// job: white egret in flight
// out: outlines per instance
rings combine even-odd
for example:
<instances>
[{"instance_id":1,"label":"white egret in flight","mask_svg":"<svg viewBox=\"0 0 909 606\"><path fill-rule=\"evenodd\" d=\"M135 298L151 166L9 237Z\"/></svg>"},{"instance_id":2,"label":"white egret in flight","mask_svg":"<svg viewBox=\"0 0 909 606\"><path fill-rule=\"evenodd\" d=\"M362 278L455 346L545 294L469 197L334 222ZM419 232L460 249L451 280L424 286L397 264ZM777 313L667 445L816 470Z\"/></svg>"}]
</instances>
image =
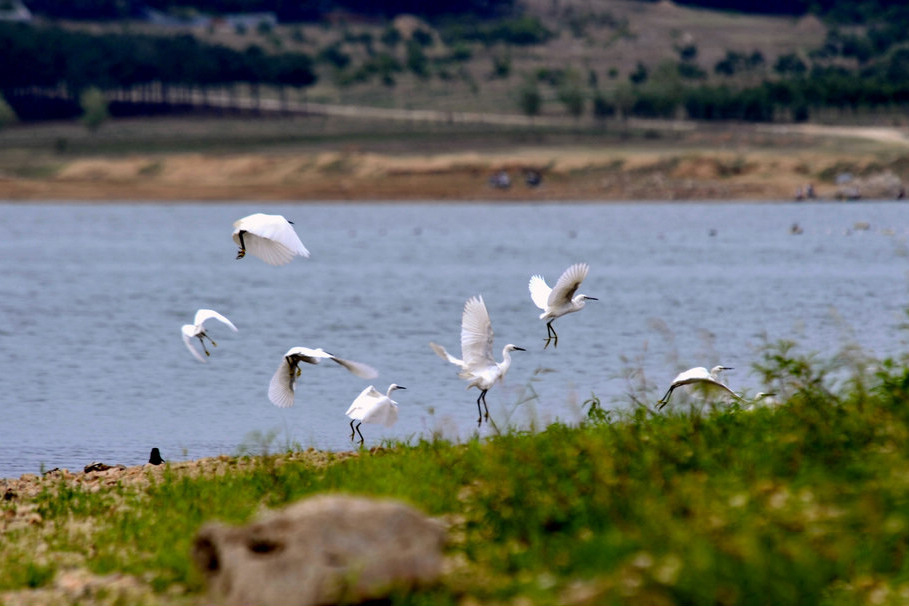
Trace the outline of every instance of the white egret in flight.
<instances>
[{"instance_id":1,"label":"white egret in flight","mask_svg":"<svg viewBox=\"0 0 909 606\"><path fill-rule=\"evenodd\" d=\"M312 349L305 347L293 347L285 353L281 363L272 378L269 385L268 394L270 401L278 407L285 408L293 406L296 380L300 375L299 362L305 362L311 364L317 364L323 359L329 359L342 366L355 375L362 378L371 379L377 377L378 373L375 369L368 365L339 358L324 351L320 348Z\"/></svg>"},{"instance_id":2,"label":"white egret in flight","mask_svg":"<svg viewBox=\"0 0 909 606\"><path fill-rule=\"evenodd\" d=\"M290 262L296 254L307 258L311 255L300 240L293 228L292 223L280 215L272 215L260 213L256 213L240 219L234 223L233 240L239 247L236 259L242 259L247 251L258 257L270 265L282 265Z\"/></svg>"},{"instance_id":3,"label":"white egret in flight","mask_svg":"<svg viewBox=\"0 0 909 606\"><path fill-rule=\"evenodd\" d=\"M547 337L544 349L552 342L555 348L558 343L558 336L552 325L554 319L583 309L587 300L598 300L597 298L581 294L575 294L580 285L587 275L590 267L585 263L579 263L571 266L564 271L553 288L549 287L542 276L536 275L531 277L528 285L532 300L544 312L538 317L542 320L547 320Z\"/></svg>"},{"instance_id":4,"label":"white egret in flight","mask_svg":"<svg viewBox=\"0 0 909 606\"><path fill-rule=\"evenodd\" d=\"M462 315L461 340L462 359L455 358L441 346L431 342L430 345L437 354L460 369L459 377L469 381L467 388L477 387L481 392L477 400L479 427L484 417L488 420L488 410L485 397L488 390L497 382L504 378L511 364L511 350L525 351L523 348L508 343L502 350L503 361L497 364L493 356L493 331L488 313L482 296L475 296L466 301ZM481 401L486 414L480 409Z\"/></svg>"},{"instance_id":5,"label":"white egret in flight","mask_svg":"<svg viewBox=\"0 0 909 606\"><path fill-rule=\"evenodd\" d=\"M360 437L360 444L364 444L364 438L359 426L363 423L371 423L382 424L386 427L391 427L398 420L398 403L391 399L392 392L398 389L406 389L406 387L391 383L388 388L387 393L384 395L377 391L373 385L366 387L353 402L347 410L345 414L351 419L350 423L351 431L350 440L354 440L355 431ZM358 421L355 427L354 421Z\"/></svg>"},{"instance_id":6,"label":"white egret in flight","mask_svg":"<svg viewBox=\"0 0 909 606\"><path fill-rule=\"evenodd\" d=\"M730 394L737 399L741 399L739 395L734 392L719 379L719 373L725 370L732 370L732 368L719 365L714 367L709 371L703 367L695 367L678 374L672 382L667 392L658 402L658 409L662 409L667 403L673 391L680 386L695 384L716 387Z\"/></svg>"},{"instance_id":7,"label":"white egret in flight","mask_svg":"<svg viewBox=\"0 0 909 606\"><path fill-rule=\"evenodd\" d=\"M238 330L231 321L221 314L211 309L198 309L194 318L194 324L185 324L181 327L182 337L186 346L193 355L200 361L204 363L206 360L193 344L193 338L198 338L206 357L211 355L206 347L204 339L207 338L211 342L212 346L218 346L205 331L205 322L211 319L216 319L230 327L234 332Z\"/></svg>"}]
</instances>

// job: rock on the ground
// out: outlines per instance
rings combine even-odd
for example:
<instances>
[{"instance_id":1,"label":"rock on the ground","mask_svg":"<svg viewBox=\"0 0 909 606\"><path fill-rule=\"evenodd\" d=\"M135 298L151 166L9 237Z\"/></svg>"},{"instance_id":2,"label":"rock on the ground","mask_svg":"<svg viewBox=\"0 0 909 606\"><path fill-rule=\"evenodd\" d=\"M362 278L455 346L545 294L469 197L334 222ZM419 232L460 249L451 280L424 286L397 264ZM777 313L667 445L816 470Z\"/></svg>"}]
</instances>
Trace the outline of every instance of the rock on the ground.
<instances>
[{"instance_id":1,"label":"rock on the ground","mask_svg":"<svg viewBox=\"0 0 909 606\"><path fill-rule=\"evenodd\" d=\"M395 501L338 495L324 495L306 499L243 527L211 523L202 528L195 539L192 557L208 579L210 588L221 603L286 606L361 602L386 596L394 589L407 589L433 583L442 573L445 530L441 523L404 504Z\"/></svg>"}]
</instances>

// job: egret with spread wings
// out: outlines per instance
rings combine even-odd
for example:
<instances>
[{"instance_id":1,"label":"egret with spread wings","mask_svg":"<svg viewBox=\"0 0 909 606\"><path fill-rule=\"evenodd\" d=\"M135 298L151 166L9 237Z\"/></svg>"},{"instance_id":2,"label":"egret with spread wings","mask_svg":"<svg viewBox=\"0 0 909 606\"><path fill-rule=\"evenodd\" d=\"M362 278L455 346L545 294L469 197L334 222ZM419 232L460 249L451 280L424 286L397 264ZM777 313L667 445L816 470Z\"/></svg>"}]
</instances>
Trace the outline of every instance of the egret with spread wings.
<instances>
[{"instance_id":1,"label":"egret with spread wings","mask_svg":"<svg viewBox=\"0 0 909 606\"><path fill-rule=\"evenodd\" d=\"M488 419L489 415L485 397L488 390L505 376L511 364L511 351L524 351L524 348L508 343L502 350L502 362L497 363L493 356L493 331L489 315L482 296L474 296L466 301L462 315L461 338L462 359L455 358L440 345L433 343L429 344L437 354L460 369L459 376L469 382L466 388L477 387L481 392L477 400L479 417L478 427L484 418Z\"/></svg>"},{"instance_id":2,"label":"egret with spread wings","mask_svg":"<svg viewBox=\"0 0 909 606\"><path fill-rule=\"evenodd\" d=\"M315 365L324 359L329 359L342 366L354 375L362 378L371 379L378 376L378 372L369 365L340 358L324 351L320 348L312 349L305 347L293 347L285 353L281 363L270 381L268 392L269 399L275 405L282 408L287 408L294 405L295 388L297 380L301 373L299 366L301 362Z\"/></svg>"},{"instance_id":3,"label":"egret with spread wings","mask_svg":"<svg viewBox=\"0 0 909 606\"><path fill-rule=\"evenodd\" d=\"M289 263L297 255L307 258L311 255L296 233L290 221L280 215L272 215L260 213L256 213L240 219L235 222L232 238L239 247L236 259L242 259L248 251L272 266L283 265Z\"/></svg>"},{"instance_id":4,"label":"egret with spread wings","mask_svg":"<svg viewBox=\"0 0 909 606\"><path fill-rule=\"evenodd\" d=\"M741 399L741 397L733 391L720 380L719 373L725 370L732 370L732 368L719 365L708 371L705 367L695 367L678 374L672 382L667 392L658 402L658 409L662 409L667 404L672 393L677 388L686 385L691 385L693 384L717 388L730 394L737 399Z\"/></svg>"},{"instance_id":5,"label":"egret with spread wings","mask_svg":"<svg viewBox=\"0 0 909 606\"><path fill-rule=\"evenodd\" d=\"M194 345L193 340L196 337L199 341L206 357L210 356L210 352L206 347L204 339L208 339L213 347L217 346L216 342L212 340L205 330L205 323L211 319L215 319L229 326L235 333L237 329L231 321L221 314L211 309L198 309L195 315L193 324L184 324L181 328L182 338L184 343L191 353L200 361L204 363L206 360Z\"/></svg>"},{"instance_id":6,"label":"egret with spread wings","mask_svg":"<svg viewBox=\"0 0 909 606\"><path fill-rule=\"evenodd\" d=\"M575 294L580 285L587 275L590 267L585 263L579 263L571 266L563 272L553 288L549 287L541 275L535 275L531 277L528 286L533 302L544 312L538 317L542 320L547 320L547 336L544 350L551 342L556 348L558 343L558 336L551 323L556 319L569 313L576 312L584 308L587 300L597 300L599 299L581 293Z\"/></svg>"},{"instance_id":7,"label":"egret with spread wings","mask_svg":"<svg viewBox=\"0 0 909 606\"><path fill-rule=\"evenodd\" d=\"M364 389L348 408L345 414L351 419L350 423L351 431L350 438L353 442L355 431L360 437L360 444L364 444L364 437L360 430L361 423L370 423L381 424L387 427L393 426L398 418L398 405L391 397L392 391L407 388L393 383L388 388L387 393L383 395L372 385ZM354 427L354 422L358 423Z\"/></svg>"}]
</instances>

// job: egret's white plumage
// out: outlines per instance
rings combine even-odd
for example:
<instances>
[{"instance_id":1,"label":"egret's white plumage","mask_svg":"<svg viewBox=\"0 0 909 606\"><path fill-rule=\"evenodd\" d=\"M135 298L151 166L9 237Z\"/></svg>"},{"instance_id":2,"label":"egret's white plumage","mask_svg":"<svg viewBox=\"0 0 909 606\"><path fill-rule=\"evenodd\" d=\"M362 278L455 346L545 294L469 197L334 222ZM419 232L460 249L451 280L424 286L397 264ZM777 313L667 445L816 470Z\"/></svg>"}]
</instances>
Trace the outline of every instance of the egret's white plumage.
<instances>
[{"instance_id":1,"label":"egret's white plumage","mask_svg":"<svg viewBox=\"0 0 909 606\"><path fill-rule=\"evenodd\" d=\"M351 434L350 439L354 440L355 430L360 436L360 444L364 443L364 439L359 427L363 423L370 423L381 424L389 428L398 420L398 405L391 397L392 392L398 389L406 389L406 387L391 383L388 388L387 393L383 395L372 385L364 389L353 402L345 413L350 419ZM356 428L353 424L358 421Z\"/></svg>"},{"instance_id":2,"label":"egret's white plumage","mask_svg":"<svg viewBox=\"0 0 909 606\"><path fill-rule=\"evenodd\" d=\"M599 300L581 293L575 294L580 285L588 274L589 266L585 263L578 263L571 266L564 271L553 288L549 287L541 275L535 275L530 278L528 286L532 300L544 312L538 317L542 320L547 320L547 336L545 348L552 342L555 347L558 343L558 336L552 325L554 319L583 309L587 300Z\"/></svg>"},{"instance_id":3,"label":"egret's white plumage","mask_svg":"<svg viewBox=\"0 0 909 606\"><path fill-rule=\"evenodd\" d=\"M301 373L298 366L301 361L311 364L317 364L323 359L329 359L344 367L350 372L359 377L369 379L377 377L378 373L375 369L368 365L339 358L324 351L320 348L314 349L303 347L293 347L285 353L281 363L272 378L269 385L268 394L270 401L277 406L283 408L291 407L294 403L295 385L297 379Z\"/></svg>"},{"instance_id":4,"label":"egret's white plumage","mask_svg":"<svg viewBox=\"0 0 909 606\"><path fill-rule=\"evenodd\" d=\"M440 345L433 343L429 344L437 354L460 369L459 376L469 382L466 388L477 387L481 392L477 404L479 413L478 424L482 422L484 415L480 407L481 401L485 410L485 416L488 420L488 409L485 398L486 393L494 384L503 379L511 364L511 351L516 350L523 351L525 349L508 343L502 350L503 362L497 363L493 356L493 341L494 335L487 309L482 296L474 296L466 301L462 315L461 332L461 341L462 359L455 358Z\"/></svg>"},{"instance_id":5,"label":"egret's white plumage","mask_svg":"<svg viewBox=\"0 0 909 606\"><path fill-rule=\"evenodd\" d=\"M758 392L754 397L750 399L747 405L743 407L743 410L750 411L763 407L772 408L779 406L780 402L775 392Z\"/></svg>"},{"instance_id":6,"label":"egret's white plumage","mask_svg":"<svg viewBox=\"0 0 909 606\"><path fill-rule=\"evenodd\" d=\"M237 329L231 321L221 314L211 309L198 309L194 318L194 324L184 324L181 328L183 341L191 353L200 361L204 363L207 361L193 344L193 339L198 338L206 357L210 355L210 353L205 346L204 338L208 338L213 347L217 345L206 332L204 326L206 321L210 319L215 319L229 326L235 333Z\"/></svg>"},{"instance_id":7,"label":"egret's white plumage","mask_svg":"<svg viewBox=\"0 0 909 606\"><path fill-rule=\"evenodd\" d=\"M310 254L303 244L289 221L280 215L272 215L260 213L256 213L240 219L234 223L233 240L240 247L236 259L242 259L247 251L258 257L270 265L282 265L288 263L297 255L309 258Z\"/></svg>"},{"instance_id":8,"label":"egret's white plumage","mask_svg":"<svg viewBox=\"0 0 909 606\"><path fill-rule=\"evenodd\" d=\"M679 387L684 385L697 384L716 387L730 394L737 399L741 397L733 391L719 379L719 373L725 370L732 370L732 368L719 365L708 371L705 367L695 367L678 374L672 382L667 392L658 402L658 409L662 409L668 402L669 398L674 390Z\"/></svg>"}]
</instances>

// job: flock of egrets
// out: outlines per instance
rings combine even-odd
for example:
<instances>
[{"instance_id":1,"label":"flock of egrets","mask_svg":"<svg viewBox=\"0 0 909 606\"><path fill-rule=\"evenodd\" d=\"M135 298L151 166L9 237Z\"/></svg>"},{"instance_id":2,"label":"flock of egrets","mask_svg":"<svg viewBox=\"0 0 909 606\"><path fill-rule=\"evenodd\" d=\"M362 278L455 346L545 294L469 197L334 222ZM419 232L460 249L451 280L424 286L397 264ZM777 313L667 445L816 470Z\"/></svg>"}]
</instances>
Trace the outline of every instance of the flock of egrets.
<instances>
[{"instance_id":1,"label":"flock of egrets","mask_svg":"<svg viewBox=\"0 0 909 606\"><path fill-rule=\"evenodd\" d=\"M478 426L489 416L486 400L487 391L504 378L511 364L511 352L525 349L510 343L503 347L501 363L494 359L492 324L482 296L475 296L467 299L462 313L461 330L461 358L456 358L437 343L429 344L440 357L458 367L460 377L468 382L467 388L475 387L481 392L476 401L478 410ZM282 216L257 213L240 219L234 223L233 240L239 247L236 259L242 259L248 252L271 265L287 264L296 256L309 257L310 253L300 240L291 223ZM590 270L586 263L577 263L565 270L552 288L541 275L531 276L528 286L533 303L543 311L538 318L546 321L547 333L544 348L558 345L558 336L552 324L556 318L584 309L586 302L597 298L576 292ZM295 346L285 353L269 384L268 397L274 405L284 408L293 406L297 380L301 376L300 363L316 364L327 358L359 377L369 379L377 377L378 373L372 366L338 357L321 349ZM391 397L392 392L406 387L392 383L383 395L372 385L367 386L351 404L345 414L350 418L351 440L359 433L361 444L365 441L359 427L364 423L378 423L390 428L398 419L398 405ZM217 346L206 331L206 323L214 319L237 331L233 323L220 313L209 309L198 309L193 324L184 324L181 329L184 343L195 358L204 363L210 354L205 341ZM701 384L718 387L735 397L740 398L719 379L718 373L729 368L717 366L710 370L698 367L679 374L658 403L659 408L665 406L674 390L682 385ZM195 340L201 345L201 353L196 346Z\"/></svg>"}]
</instances>

